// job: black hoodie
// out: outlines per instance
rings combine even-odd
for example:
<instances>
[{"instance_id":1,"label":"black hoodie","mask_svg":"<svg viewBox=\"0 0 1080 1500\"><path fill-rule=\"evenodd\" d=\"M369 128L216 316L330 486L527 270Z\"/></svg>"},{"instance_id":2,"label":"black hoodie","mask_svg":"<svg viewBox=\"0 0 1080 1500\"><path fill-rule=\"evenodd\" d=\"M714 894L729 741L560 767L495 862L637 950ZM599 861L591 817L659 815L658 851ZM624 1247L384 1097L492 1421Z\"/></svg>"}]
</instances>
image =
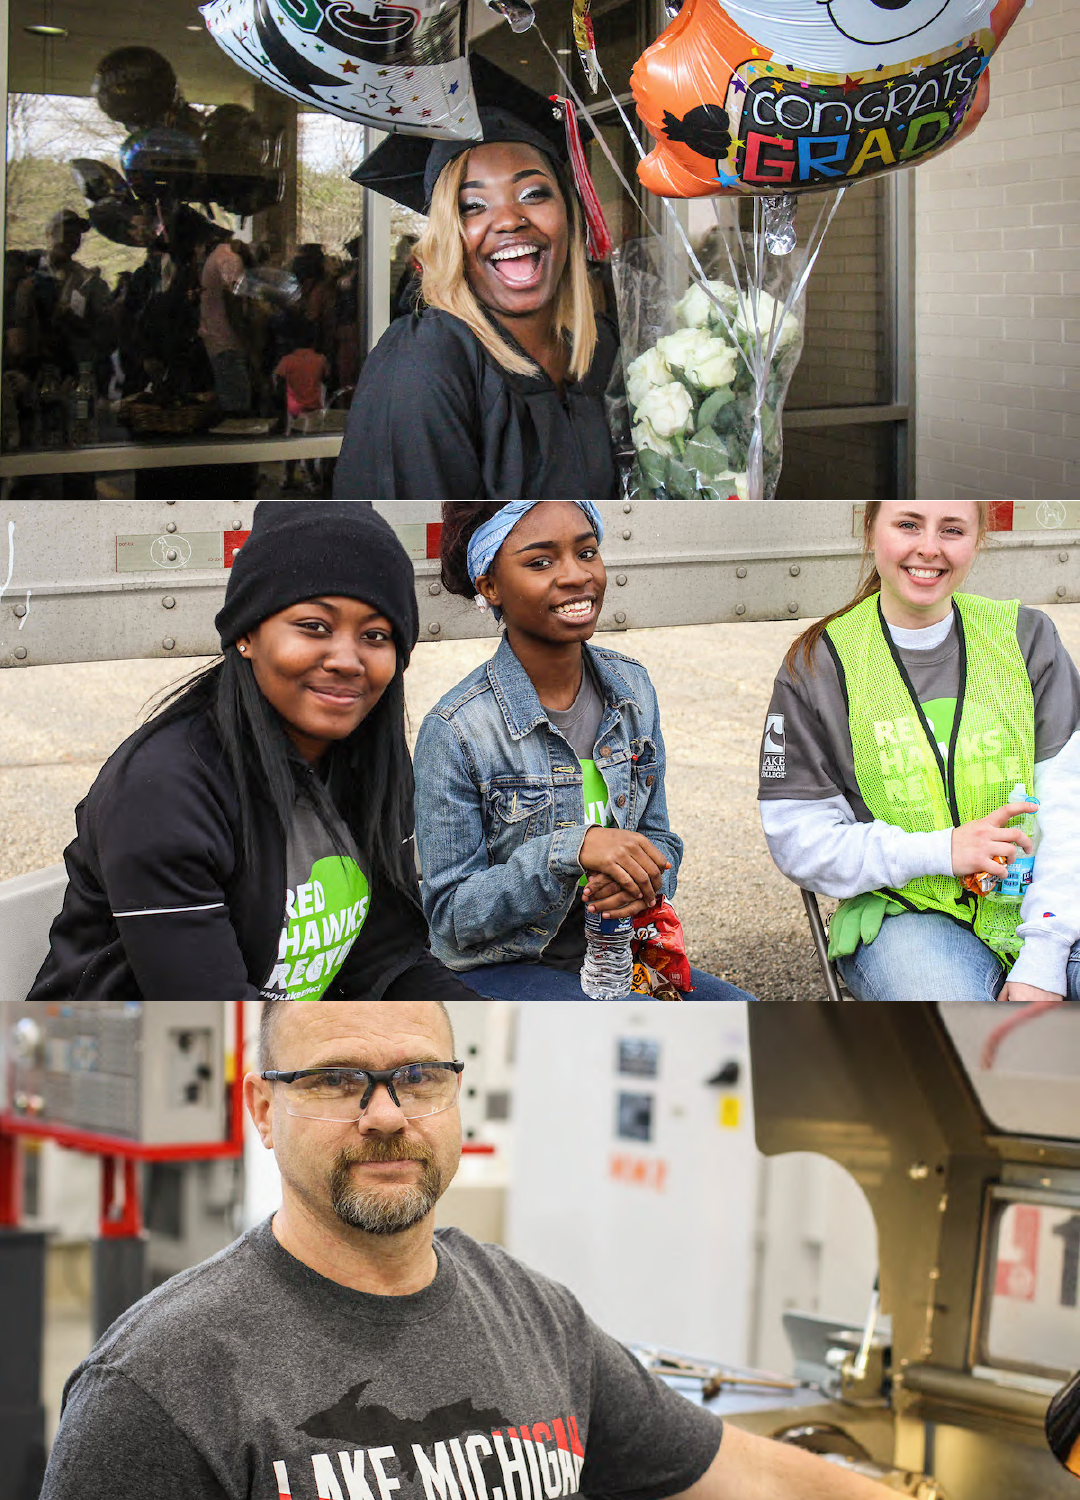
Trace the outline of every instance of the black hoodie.
<instances>
[{"instance_id":1,"label":"black hoodie","mask_svg":"<svg viewBox=\"0 0 1080 1500\"><path fill-rule=\"evenodd\" d=\"M270 804L258 797L254 861L240 869L241 835L236 787L208 712L198 710L149 734L134 750L125 744L111 757L76 810L77 837L64 853L69 880L62 911L51 928L49 953L27 998L48 1001L104 1000L256 999L277 957L286 893L286 839ZM381 998L396 979L394 998L429 999L470 995L427 951L427 928L417 896L402 894L373 874L370 913L324 999Z\"/></svg>"}]
</instances>

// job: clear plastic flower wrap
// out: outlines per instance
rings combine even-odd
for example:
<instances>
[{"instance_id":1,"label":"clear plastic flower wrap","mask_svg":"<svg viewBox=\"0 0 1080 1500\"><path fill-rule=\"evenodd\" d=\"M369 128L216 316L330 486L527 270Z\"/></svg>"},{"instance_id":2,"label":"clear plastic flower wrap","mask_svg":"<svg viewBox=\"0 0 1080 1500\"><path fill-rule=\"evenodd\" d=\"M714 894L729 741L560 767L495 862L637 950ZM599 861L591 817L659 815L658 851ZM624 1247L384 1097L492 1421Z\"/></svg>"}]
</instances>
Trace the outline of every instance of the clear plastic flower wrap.
<instances>
[{"instance_id":1,"label":"clear plastic flower wrap","mask_svg":"<svg viewBox=\"0 0 1080 1500\"><path fill-rule=\"evenodd\" d=\"M627 472L628 494L638 498L773 499L782 463L781 416L784 398L803 345L803 309L800 256L773 256L747 231L747 240L733 249L731 235L743 238L745 232L717 225L698 249L699 269L656 238L626 242L612 259L621 333L624 389L608 398L612 429Z\"/></svg>"}]
</instances>

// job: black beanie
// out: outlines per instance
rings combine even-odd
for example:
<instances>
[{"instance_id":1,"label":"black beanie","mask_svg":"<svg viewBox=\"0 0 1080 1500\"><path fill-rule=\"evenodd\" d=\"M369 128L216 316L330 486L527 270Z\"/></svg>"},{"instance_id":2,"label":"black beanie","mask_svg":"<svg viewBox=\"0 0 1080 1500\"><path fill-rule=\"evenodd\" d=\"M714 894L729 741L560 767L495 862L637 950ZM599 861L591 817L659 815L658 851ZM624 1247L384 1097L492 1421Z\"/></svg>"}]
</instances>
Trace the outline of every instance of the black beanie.
<instances>
[{"instance_id":1,"label":"black beanie","mask_svg":"<svg viewBox=\"0 0 1080 1500\"><path fill-rule=\"evenodd\" d=\"M224 605L214 621L224 649L274 614L298 602L320 596L344 596L370 604L388 619L405 666L420 633L413 568L407 553L387 521L367 502L277 501L257 504L250 535L234 559Z\"/></svg>"}]
</instances>

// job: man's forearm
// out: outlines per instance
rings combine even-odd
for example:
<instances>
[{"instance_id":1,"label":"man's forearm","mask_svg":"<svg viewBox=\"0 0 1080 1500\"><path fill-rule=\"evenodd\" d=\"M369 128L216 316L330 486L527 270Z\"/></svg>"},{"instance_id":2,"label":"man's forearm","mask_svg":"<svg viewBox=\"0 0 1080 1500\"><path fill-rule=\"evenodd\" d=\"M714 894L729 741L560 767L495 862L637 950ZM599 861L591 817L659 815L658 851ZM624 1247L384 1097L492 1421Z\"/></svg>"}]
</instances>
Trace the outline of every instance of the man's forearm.
<instances>
[{"instance_id":1,"label":"man's forearm","mask_svg":"<svg viewBox=\"0 0 1080 1500\"><path fill-rule=\"evenodd\" d=\"M874 1481L795 1447L747 1433L726 1423L716 1458L701 1479L683 1494L682 1500L886 1500L895 1493Z\"/></svg>"}]
</instances>

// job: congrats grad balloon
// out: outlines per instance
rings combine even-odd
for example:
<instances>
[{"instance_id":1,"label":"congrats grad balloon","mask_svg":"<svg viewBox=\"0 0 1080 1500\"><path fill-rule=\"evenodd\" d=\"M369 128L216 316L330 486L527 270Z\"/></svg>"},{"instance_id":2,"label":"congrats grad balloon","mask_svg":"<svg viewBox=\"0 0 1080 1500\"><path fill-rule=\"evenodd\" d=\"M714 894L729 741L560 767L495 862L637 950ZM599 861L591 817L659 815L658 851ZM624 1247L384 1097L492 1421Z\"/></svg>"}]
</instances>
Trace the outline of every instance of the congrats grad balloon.
<instances>
[{"instance_id":1,"label":"congrats grad balloon","mask_svg":"<svg viewBox=\"0 0 1080 1500\"><path fill-rule=\"evenodd\" d=\"M849 0L722 0L687 0L677 17L636 63L631 81L639 114L658 144L638 168L642 185L660 196L690 197L729 192L775 194L830 187L925 159L974 126L988 101L987 64L1024 0Z\"/></svg>"},{"instance_id":2,"label":"congrats grad balloon","mask_svg":"<svg viewBox=\"0 0 1080 1500\"><path fill-rule=\"evenodd\" d=\"M472 94L466 51L466 8L462 0L410 0L409 5L387 4L380 0L214 0L200 9L215 40L238 64L271 87L307 105L347 119L410 135L474 139L481 132Z\"/></svg>"}]
</instances>

